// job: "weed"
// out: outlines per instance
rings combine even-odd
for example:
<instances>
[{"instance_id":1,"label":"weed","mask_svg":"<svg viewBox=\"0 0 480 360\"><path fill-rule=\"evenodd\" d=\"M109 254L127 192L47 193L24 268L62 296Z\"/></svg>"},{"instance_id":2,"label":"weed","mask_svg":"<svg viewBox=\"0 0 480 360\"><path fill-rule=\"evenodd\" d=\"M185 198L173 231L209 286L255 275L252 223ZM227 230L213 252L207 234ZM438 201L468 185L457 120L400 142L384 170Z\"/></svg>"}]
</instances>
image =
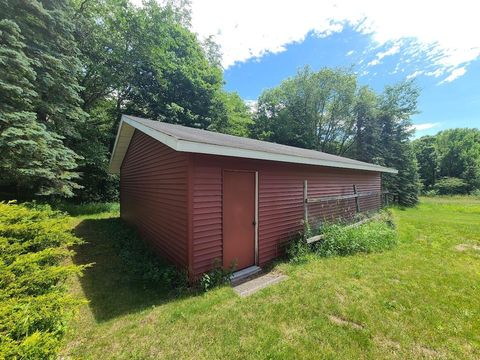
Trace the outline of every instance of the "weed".
<instances>
[{"instance_id":1,"label":"weed","mask_svg":"<svg viewBox=\"0 0 480 360\"><path fill-rule=\"evenodd\" d=\"M213 264L213 268L208 272L203 274L200 280L199 284L201 289L206 292L216 287L228 284L231 280L234 270L235 272L236 264L237 263L233 262L228 269L224 269L219 259L215 259Z\"/></svg>"}]
</instances>

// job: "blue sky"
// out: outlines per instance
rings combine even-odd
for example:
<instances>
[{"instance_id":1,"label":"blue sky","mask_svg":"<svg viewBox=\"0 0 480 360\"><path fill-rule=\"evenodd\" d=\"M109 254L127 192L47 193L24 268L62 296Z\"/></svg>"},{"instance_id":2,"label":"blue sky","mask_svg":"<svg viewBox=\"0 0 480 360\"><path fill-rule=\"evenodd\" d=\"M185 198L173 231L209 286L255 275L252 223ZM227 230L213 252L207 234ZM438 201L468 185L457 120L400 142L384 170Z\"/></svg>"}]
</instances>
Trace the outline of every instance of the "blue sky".
<instances>
[{"instance_id":1,"label":"blue sky","mask_svg":"<svg viewBox=\"0 0 480 360\"><path fill-rule=\"evenodd\" d=\"M435 133L446 128L459 127L480 127L480 35L480 24L476 2L471 0L444 0L435 2L404 0L398 2L371 0L324 0L320 1L304 0L241 0L192 0L192 29L200 39L213 35L223 51L222 64L225 70L226 89L237 92L246 100L255 100L264 89L276 86L284 79L294 75L299 67L309 65L314 69L325 67L352 67L358 73L360 83L381 91L385 85L415 77L422 91L419 101L420 114L414 116L413 121L417 126L417 136Z\"/></svg>"},{"instance_id":2,"label":"blue sky","mask_svg":"<svg viewBox=\"0 0 480 360\"><path fill-rule=\"evenodd\" d=\"M379 64L366 66L376 58L375 54L391 49L391 43L379 48L373 48L371 36L362 34L348 27L339 32L327 37L319 37L310 31L303 42L286 45L286 50L275 54L271 53L258 58L253 58L243 62L234 64L225 70L226 89L238 92L245 100L256 99L264 89L277 86L282 80L295 74L298 68L308 64L314 69L325 67L352 67L359 75L360 84L370 86L379 92L388 84L393 84L403 80L416 72L428 67L427 59L420 58L415 61L405 62L404 55L400 52L383 58ZM419 105L420 114L414 116L412 120L416 124L424 124L417 131L417 136L435 133L446 128L459 127L480 127L480 60L474 60L468 67L468 71L462 76L452 81L441 83L442 78L422 75L414 76L421 90Z\"/></svg>"}]
</instances>

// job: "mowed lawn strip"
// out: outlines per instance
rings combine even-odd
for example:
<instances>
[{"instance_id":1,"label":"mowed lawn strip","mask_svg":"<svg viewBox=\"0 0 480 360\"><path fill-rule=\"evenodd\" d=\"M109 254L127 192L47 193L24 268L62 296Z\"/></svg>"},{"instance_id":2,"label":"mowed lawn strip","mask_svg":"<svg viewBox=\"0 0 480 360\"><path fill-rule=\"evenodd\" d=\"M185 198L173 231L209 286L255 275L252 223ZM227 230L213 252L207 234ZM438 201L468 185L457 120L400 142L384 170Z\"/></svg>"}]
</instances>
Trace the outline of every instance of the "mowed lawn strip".
<instances>
[{"instance_id":1,"label":"mowed lawn strip","mask_svg":"<svg viewBox=\"0 0 480 360\"><path fill-rule=\"evenodd\" d=\"M92 303L85 306L70 326L62 355L85 359L227 358L232 359L259 358L322 358L345 359L392 358L480 358L480 252L473 245L480 245L480 199L468 197L422 198L419 207L394 211L400 242L395 249L382 253L325 259L313 257L301 264L279 263L276 268L290 277L286 280L242 299L231 288L225 287L202 294L190 292L175 292L134 281L127 276L128 272L113 245L124 229L116 211L78 216L73 221L79 234L89 243L86 250L80 250L74 261L97 262L82 278L72 284L72 291L82 294Z\"/></svg>"}]
</instances>

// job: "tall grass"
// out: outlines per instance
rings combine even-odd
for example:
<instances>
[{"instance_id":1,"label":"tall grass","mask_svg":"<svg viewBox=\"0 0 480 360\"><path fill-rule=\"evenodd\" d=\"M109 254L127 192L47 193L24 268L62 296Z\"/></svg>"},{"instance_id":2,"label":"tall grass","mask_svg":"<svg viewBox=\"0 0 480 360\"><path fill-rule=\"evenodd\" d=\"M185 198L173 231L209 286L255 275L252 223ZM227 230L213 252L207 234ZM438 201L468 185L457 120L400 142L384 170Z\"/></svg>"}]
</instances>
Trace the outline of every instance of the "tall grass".
<instances>
[{"instance_id":1,"label":"tall grass","mask_svg":"<svg viewBox=\"0 0 480 360\"><path fill-rule=\"evenodd\" d=\"M302 237L291 243L287 251L288 255L293 262L300 262L306 259L307 255L313 254L321 257L340 256L346 256L361 253L381 252L393 248L397 243L397 234L389 212L383 212L375 219L357 226L342 224L325 224L315 230L310 230L309 236L316 235L322 235L321 240L308 245Z\"/></svg>"},{"instance_id":2,"label":"tall grass","mask_svg":"<svg viewBox=\"0 0 480 360\"><path fill-rule=\"evenodd\" d=\"M397 243L397 238L395 229L390 225L384 221L375 220L368 223L355 227L349 227L338 225L333 225L325 226L322 232L324 236L323 240L318 242L314 246L314 252L319 255L324 257L333 256L343 256L352 255L358 253L364 253L379 252L393 248Z\"/></svg>"},{"instance_id":3,"label":"tall grass","mask_svg":"<svg viewBox=\"0 0 480 360\"><path fill-rule=\"evenodd\" d=\"M103 203L94 203L76 204L65 202L59 202L52 205L56 209L67 213L71 216L76 216L97 214L107 212L118 212L119 208L119 202Z\"/></svg>"}]
</instances>

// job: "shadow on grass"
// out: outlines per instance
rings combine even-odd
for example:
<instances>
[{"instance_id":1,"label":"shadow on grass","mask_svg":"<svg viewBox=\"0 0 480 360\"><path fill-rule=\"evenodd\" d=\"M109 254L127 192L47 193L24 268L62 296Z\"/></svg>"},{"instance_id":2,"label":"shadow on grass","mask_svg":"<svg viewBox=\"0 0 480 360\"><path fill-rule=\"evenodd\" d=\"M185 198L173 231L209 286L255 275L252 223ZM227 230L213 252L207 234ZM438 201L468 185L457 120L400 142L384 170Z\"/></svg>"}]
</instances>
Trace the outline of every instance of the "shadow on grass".
<instances>
[{"instance_id":1,"label":"shadow on grass","mask_svg":"<svg viewBox=\"0 0 480 360\"><path fill-rule=\"evenodd\" d=\"M125 314L138 312L144 309L184 297L193 296L195 292L185 289L181 290L175 289L164 281L153 281L144 277L142 273L147 266L157 274L171 276L172 267L157 258L146 249L142 241L137 237L135 232L118 218L108 218L104 219L90 219L82 221L75 229L75 234L86 242L74 249L76 253L72 259L75 264L94 264L85 270L84 274L80 279L81 285L95 318L99 322L108 320Z\"/></svg>"}]
</instances>

